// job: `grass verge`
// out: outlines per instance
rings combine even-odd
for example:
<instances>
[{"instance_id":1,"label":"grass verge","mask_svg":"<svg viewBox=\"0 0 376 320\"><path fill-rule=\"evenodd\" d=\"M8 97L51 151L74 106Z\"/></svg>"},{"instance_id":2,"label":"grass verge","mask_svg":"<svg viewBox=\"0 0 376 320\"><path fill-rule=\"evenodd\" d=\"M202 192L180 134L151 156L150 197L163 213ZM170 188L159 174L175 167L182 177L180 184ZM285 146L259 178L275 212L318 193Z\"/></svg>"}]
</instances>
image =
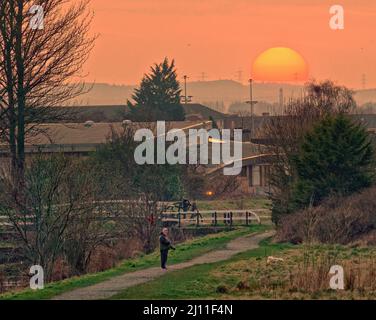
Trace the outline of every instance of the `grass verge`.
<instances>
[{"instance_id":1,"label":"grass verge","mask_svg":"<svg viewBox=\"0 0 376 320\"><path fill-rule=\"evenodd\" d=\"M96 284L116 276L135 271L157 266L159 265L159 252L157 251L148 255L144 255L134 259L127 259L116 267L99 273L89 274L79 277L74 277L61 281L47 284L43 290L33 291L29 289L0 295L0 300L33 300L48 299L68 291ZM177 250L170 253L169 260L170 265L187 261L211 251L221 248L230 241L238 237L246 235L250 233L264 231L269 227L262 225L254 225L247 227L241 227L234 230L221 232L216 234L209 235L191 240L177 245Z\"/></svg>"},{"instance_id":2,"label":"grass verge","mask_svg":"<svg viewBox=\"0 0 376 320\"><path fill-rule=\"evenodd\" d=\"M259 248L239 254L228 260L216 263L199 265L165 274L161 277L139 286L128 288L110 299L145 299L149 300L158 299L217 299L222 300L241 299L296 299L301 300L328 299L343 300L354 299L376 299L376 247L355 247L335 245L303 245L295 246L287 244L275 244L268 241L262 241ZM332 276L329 271L333 265L342 266L344 271L344 290L332 290L329 284ZM267 256L275 256L283 260L267 263Z\"/></svg>"},{"instance_id":3,"label":"grass verge","mask_svg":"<svg viewBox=\"0 0 376 320\"><path fill-rule=\"evenodd\" d=\"M226 279L226 285L221 282L221 280L212 275L212 271L240 260L255 258L261 258L291 247L291 245L285 244L271 244L269 240L260 241L260 247L255 249L240 253L227 260L219 262L207 264L203 264L172 272L165 275L154 280L138 286L129 288L110 298L113 299L132 299L149 300L160 299L164 300L183 299L219 299L223 294L221 288L225 291L230 282L237 282L235 277Z\"/></svg>"}]
</instances>

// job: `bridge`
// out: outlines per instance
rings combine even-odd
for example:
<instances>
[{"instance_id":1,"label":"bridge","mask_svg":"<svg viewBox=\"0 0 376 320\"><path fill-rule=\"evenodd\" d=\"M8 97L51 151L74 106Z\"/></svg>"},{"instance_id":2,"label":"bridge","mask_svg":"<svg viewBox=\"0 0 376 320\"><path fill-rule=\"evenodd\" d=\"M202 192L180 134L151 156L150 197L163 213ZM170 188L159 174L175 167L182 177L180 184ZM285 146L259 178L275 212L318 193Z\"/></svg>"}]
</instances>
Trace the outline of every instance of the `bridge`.
<instances>
[{"instance_id":1,"label":"bridge","mask_svg":"<svg viewBox=\"0 0 376 320\"><path fill-rule=\"evenodd\" d=\"M265 220L270 220L269 209L255 209L235 210L229 209L227 210L214 210L192 211L163 211L160 216L160 219L162 223L170 225L177 225L178 228L190 226L200 227L220 227L247 226L253 224L261 224Z\"/></svg>"}]
</instances>

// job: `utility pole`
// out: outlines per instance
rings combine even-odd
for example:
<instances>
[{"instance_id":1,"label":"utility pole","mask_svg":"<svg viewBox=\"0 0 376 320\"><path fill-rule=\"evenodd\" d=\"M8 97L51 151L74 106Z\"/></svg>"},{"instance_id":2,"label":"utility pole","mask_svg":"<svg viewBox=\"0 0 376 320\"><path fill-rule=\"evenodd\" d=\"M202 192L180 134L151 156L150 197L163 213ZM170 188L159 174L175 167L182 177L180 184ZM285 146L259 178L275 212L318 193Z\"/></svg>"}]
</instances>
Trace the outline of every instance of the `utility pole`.
<instances>
[{"instance_id":1,"label":"utility pole","mask_svg":"<svg viewBox=\"0 0 376 320\"><path fill-rule=\"evenodd\" d=\"M181 100L182 99L184 104L188 104L188 102L191 102L193 96L188 96L187 93L187 82L188 76L186 75L184 75L184 96L181 96Z\"/></svg>"},{"instance_id":2,"label":"utility pole","mask_svg":"<svg viewBox=\"0 0 376 320\"><path fill-rule=\"evenodd\" d=\"M200 78L201 81L205 81L207 77L207 74L204 72L202 72Z\"/></svg>"},{"instance_id":3,"label":"utility pole","mask_svg":"<svg viewBox=\"0 0 376 320\"><path fill-rule=\"evenodd\" d=\"M253 78L249 79L250 87L250 100L246 102L249 103L251 107L251 127L250 132L251 138L253 137L255 125L254 127L254 104L255 104L259 101L254 101L253 98Z\"/></svg>"},{"instance_id":4,"label":"utility pole","mask_svg":"<svg viewBox=\"0 0 376 320\"><path fill-rule=\"evenodd\" d=\"M243 72L242 70L238 70L236 73L237 79L239 83L242 83L243 81Z\"/></svg>"},{"instance_id":5,"label":"utility pole","mask_svg":"<svg viewBox=\"0 0 376 320\"><path fill-rule=\"evenodd\" d=\"M366 90L366 82L367 82L366 78L366 74L364 72L361 76L361 83L363 91L365 88ZM361 59L363 60L363 54L365 50L363 47L359 50L361 50L361 57L362 55Z\"/></svg>"},{"instance_id":6,"label":"utility pole","mask_svg":"<svg viewBox=\"0 0 376 320\"><path fill-rule=\"evenodd\" d=\"M250 84L250 97L251 113L251 138L253 137L254 129L254 113L253 96L253 80L252 78L249 80Z\"/></svg>"},{"instance_id":7,"label":"utility pole","mask_svg":"<svg viewBox=\"0 0 376 320\"><path fill-rule=\"evenodd\" d=\"M184 100L186 105L187 103L187 77L188 79L187 75L184 75L184 80L185 92L184 96L185 94L185 98Z\"/></svg>"},{"instance_id":8,"label":"utility pole","mask_svg":"<svg viewBox=\"0 0 376 320\"><path fill-rule=\"evenodd\" d=\"M366 74L365 75L363 72L361 81L362 83L362 89L366 89Z\"/></svg>"},{"instance_id":9,"label":"utility pole","mask_svg":"<svg viewBox=\"0 0 376 320\"><path fill-rule=\"evenodd\" d=\"M280 113L283 114L284 106L284 97L283 88L280 88L279 91L279 103Z\"/></svg>"}]
</instances>

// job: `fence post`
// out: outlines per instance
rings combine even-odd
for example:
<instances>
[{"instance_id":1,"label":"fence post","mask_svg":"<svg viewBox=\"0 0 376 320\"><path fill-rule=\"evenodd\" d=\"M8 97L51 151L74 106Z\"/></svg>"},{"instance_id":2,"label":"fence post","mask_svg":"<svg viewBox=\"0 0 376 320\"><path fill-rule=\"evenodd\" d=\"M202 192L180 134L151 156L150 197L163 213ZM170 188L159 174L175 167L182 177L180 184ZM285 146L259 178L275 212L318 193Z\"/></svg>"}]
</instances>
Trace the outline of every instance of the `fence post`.
<instances>
[{"instance_id":1,"label":"fence post","mask_svg":"<svg viewBox=\"0 0 376 320\"><path fill-rule=\"evenodd\" d=\"M230 225L232 228L233 224L233 213L231 212L229 213L230 219Z\"/></svg>"},{"instance_id":2,"label":"fence post","mask_svg":"<svg viewBox=\"0 0 376 320\"><path fill-rule=\"evenodd\" d=\"M196 218L196 226L197 228L200 224L199 218L200 216L198 212L197 211Z\"/></svg>"},{"instance_id":3,"label":"fence post","mask_svg":"<svg viewBox=\"0 0 376 320\"><path fill-rule=\"evenodd\" d=\"M246 212L246 224L248 227L249 223L249 214L247 210Z\"/></svg>"},{"instance_id":4,"label":"fence post","mask_svg":"<svg viewBox=\"0 0 376 320\"><path fill-rule=\"evenodd\" d=\"M180 229L181 225L181 213L179 208L178 217L178 226Z\"/></svg>"},{"instance_id":5,"label":"fence post","mask_svg":"<svg viewBox=\"0 0 376 320\"><path fill-rule=\"evenodd\" d=\"M217 226L217 213L216 210L213 214L212 212L212 224L213 226Z\"/></svg>"}]
</instances>

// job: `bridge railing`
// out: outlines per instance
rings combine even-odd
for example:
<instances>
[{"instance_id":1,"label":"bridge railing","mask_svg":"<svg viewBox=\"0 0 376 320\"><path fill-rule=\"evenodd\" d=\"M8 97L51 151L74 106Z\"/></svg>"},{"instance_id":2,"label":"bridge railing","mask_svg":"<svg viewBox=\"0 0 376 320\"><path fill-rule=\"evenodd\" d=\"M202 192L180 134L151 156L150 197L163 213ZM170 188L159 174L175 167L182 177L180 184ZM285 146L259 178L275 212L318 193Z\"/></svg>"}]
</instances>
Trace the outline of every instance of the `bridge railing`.
<instances>
[{"instance_id":1,"label":"bridge railing","mask_svg":"<svg viewBox=\"0 0 376 320\"><path fill-rule=\"evenodd\" d=\"M179 211L162 211L157 219L164 223L169 223L173 225L184 226L192 225L201 226L227 226L240 225L261 224L261 221L270 221L269 209L256 209L234 210L228 209L226 210L217 210L189 211L185 212L181 210ZM125 219L127 216L119 216L115 215L111 212L101 210L102 215L95 218L99 220L112 220ZM25 226L27 225L32 227L34 223L34 218L31 214L30 216L20 216L20 223ZM4 216L0 216L0 229L5 228L12 227L12 224L8 217ZM133 218L137 218L135 215Z\"/></svg>"},{"instance_id":2,"label":"bridge railing","mask_svg":"<svg viewBox=\"0 0 376 320\"><path fill-rule=\"evenodd\" d=\"M258 210L206 210L204 211L186 211L188 212L180 211L167 211L161 213L161 221L165 223L177 224L179 227L192 225L199 226L229 226L240 225L261 224L261 219L258 213L255 212Z\"/></svg>"}]
</instances>

